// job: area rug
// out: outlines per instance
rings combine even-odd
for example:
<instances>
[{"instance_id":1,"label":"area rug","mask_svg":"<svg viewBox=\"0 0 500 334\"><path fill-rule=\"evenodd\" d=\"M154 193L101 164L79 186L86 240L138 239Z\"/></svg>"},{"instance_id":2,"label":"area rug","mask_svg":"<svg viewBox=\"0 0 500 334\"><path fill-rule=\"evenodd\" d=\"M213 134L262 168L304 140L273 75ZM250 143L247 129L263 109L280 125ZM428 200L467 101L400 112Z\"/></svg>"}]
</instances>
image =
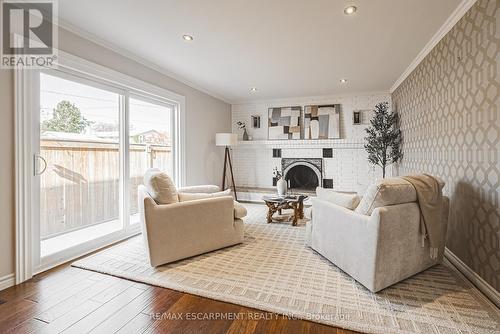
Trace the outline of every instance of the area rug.
<instances>
[{"instance_id":1,"label":"area rug","mask_svg":"<svg viewBox=\"0 0 500 334\"><path fill-rule=\"evenodd\" d=\"M293 227L286 223L266 224L265 220L266 208L259 205L247 205L249 213L245 223L245 240L243 244L156 268L150 268L141 238L137 237L75 262L73 266L227 302L313 321L347 329L369 333L422 333L431 334L500 333L500 312L448 264L439 265L376 294L372 293L328 261L305 245L305 226Z\"/></svg>"}]
</instances>

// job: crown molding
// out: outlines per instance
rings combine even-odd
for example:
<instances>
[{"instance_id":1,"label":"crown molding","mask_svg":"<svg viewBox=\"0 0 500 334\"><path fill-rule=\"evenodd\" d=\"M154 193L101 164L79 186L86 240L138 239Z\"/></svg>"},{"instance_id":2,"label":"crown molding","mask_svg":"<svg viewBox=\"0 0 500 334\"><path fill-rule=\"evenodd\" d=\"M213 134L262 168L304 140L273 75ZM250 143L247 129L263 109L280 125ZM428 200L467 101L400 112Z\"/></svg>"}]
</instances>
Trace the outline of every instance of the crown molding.
<instances>
[{"instance_id":1,"label":"crown molding","mask_svg":"<svg viewBox=\"0 0 500 334\"><path fill-rule=\"evenodd\" d=\"M390 89L390 92L393 93L399 86L413 71L423 60L431 51L444 37L455 25L478 0L462 0L458 7L454 10L450 16L425 46L402 74L395 82Z\"/></svg>"},{"instance_id":2,"label":"crown molding","mask_svg":"<svg viewBox=\"0 0 500 334\"><path fill-rule=\"evenodd\" d=\"M229 104L233 103L230 100L218 94L196 84L150 61L145 59L126 49L122 48L91 33L74 25L60 18L58 20L58 26L80 37L112 51L122 56L138 63L154 71L178 81L192 88L211 96L224 102Z\"/></svg>"}]
</instances>

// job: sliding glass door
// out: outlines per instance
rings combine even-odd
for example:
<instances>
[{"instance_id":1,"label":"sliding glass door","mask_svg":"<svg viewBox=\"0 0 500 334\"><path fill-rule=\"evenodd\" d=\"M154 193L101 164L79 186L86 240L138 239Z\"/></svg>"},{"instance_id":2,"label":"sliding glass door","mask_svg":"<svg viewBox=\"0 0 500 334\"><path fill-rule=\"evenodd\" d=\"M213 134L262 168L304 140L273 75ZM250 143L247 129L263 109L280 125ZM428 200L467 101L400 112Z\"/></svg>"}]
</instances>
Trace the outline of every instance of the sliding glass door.
<instances>
[{"instance_id":1,"label":"sliding glass door","mask_svg":"<svg viewBox=\"0 0 500 334\"><path fill-rule=\"evenodd\" d=\"M154 167L164 170L175 179L178 175L175 170L176 151L175 142L176 130L175 104L148 94L118 87L74 73L51 70L40 72L37 83L39 94L40 113L35 117L37 137L35 148L35 177L39 215L35 232L39 241L38 254L40 265L79 255L103 240L113 240L139 231L137 188L146 169Z\"/></svg>"},{"instance_id":2,"label":"sliding glass door","mask_svg":"<svg viewBox=\"0 0 500 334\"><path fill-rule=\"evenodd\" d=\"M174 121L172 106L142 97L130 97L129 102L129 153L130 197L130 223L135 224L139 222L138 209L138 187L142 182L144 172L149 168L158 168L166 172L170 175L174 175L173 133L172 129L172 125Z\"/></svg>"},{"instance_id":3,"label":"sliding glass door","mask_svg":"<svg viewBox=\"0 0 500 334\"><path fill-rule=\"evenodd\" d=\"M121 229L124 223L120 219L120 156L119 152L120 94L110 90L102 89L81 80L77 81L69 76L40 73L40 164L44 165L40 173L40 222L41 258L64 250L76 244L82 243Z\"/></svg>"}]
</instances>

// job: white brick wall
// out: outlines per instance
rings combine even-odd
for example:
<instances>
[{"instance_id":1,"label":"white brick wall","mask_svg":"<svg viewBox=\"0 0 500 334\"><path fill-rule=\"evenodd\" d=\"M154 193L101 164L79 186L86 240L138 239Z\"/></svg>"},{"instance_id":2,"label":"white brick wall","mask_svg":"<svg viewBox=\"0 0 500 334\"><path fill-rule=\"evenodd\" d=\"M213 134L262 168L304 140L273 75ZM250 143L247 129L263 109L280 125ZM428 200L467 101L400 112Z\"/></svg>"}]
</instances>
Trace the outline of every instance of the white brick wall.
<instances>
[{"instance_id":1,"label":"white brick wall","mask_svg":"<svg viewBox=\"0 0 500 334\"><path fill-rule=\"evenodd\" d=\"M248 133L254 139L249 142L241 142L232 151L235 181L238 186L272 188L272 172L275 167L281 168L281 158L272 158L272 148L280 148L282 152L282 158L322 158L322 148L333 148L333 158L323 158L323 177L333 179L334 189L338 190L363 192L372 180L381 176L380 168L371 166L367 161L367 155L363 147L365 132L371 113L364 115L364 125L352 125L352 110L372 110L376 103L392 100L389 93L375 93L371 94L352 96L332 96L293 98L232 105L232 116L233 132L242 135L241 131L236 127L236 122L241 121L247 123ZM341 104L340 127L341 139L325 140L267 140L267 130L268 108L299 105L303 106L313 104ZM250 128L252 115L261 115L261 129Z\"/></svg>"}]
</instances>

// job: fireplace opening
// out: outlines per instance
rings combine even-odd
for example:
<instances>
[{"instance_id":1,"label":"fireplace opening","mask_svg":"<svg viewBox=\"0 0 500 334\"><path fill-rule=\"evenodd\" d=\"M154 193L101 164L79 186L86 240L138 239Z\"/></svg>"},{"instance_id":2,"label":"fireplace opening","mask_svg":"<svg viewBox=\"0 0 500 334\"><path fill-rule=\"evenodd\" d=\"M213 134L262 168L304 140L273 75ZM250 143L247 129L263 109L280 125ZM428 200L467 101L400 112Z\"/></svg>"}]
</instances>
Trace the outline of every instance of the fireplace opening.
<instances>
[{"instance_id":1,"label":"fireplace opening","mask_svg":"<svg viewBox=\"0 0 500 334\"><path fill-rule=\"evenodd\" d=\"M305 165L301 165L292 166L285 175L285 179L288 183L290 189L305 190L315 190L319 186L319 182L318 177L315 171L311 168Z\"/></svg>"}]
</instances>

